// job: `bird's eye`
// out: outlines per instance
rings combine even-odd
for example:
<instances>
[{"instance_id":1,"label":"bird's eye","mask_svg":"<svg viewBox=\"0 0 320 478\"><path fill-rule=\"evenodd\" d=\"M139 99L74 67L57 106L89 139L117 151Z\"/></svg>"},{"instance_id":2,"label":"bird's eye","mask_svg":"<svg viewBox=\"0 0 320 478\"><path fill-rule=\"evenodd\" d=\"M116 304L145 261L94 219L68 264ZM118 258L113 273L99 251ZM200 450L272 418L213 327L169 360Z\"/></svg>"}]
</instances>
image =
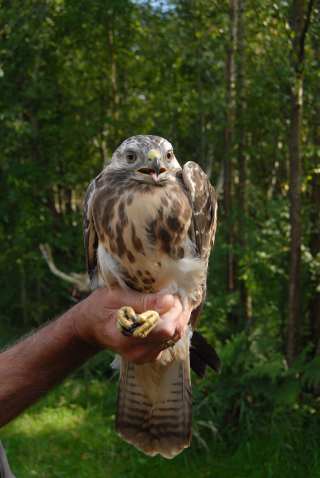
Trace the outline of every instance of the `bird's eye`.
<instances>
[{"instance_id":1,"label":"bird's eye","mask_svg":"<svg viewBox=\"0 0 320 478\"><path fill-rule=\"evenodd\" d=\"M128 162L135 162L135 161L137 158L137 154L133 151L128 151L126 154L126 158Z\"/></svg>"},{"instance_id":2,"label":"bird's eye","mask_svg":"<svg viewBox=\"0 0 320 478\"><path fill-rule=\"evenodd\" d=\"M172 151L168 151L166 154L167 161L168 159L170 161L173 157L173 152Z\"/></svg>"}]
</instances>

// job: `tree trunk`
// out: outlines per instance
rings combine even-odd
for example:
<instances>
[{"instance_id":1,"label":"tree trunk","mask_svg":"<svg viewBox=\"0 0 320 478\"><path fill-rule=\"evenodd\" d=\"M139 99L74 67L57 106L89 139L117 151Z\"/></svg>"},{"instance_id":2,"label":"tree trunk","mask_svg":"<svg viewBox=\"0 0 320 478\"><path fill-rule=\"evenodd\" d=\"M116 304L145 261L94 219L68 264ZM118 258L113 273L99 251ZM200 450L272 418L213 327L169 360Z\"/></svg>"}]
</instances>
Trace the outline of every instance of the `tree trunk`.
<instances>
[{"instance_id":1,"label":"tree trunk","mask_svg":"<svg viewBox=\"0 0 320 478\"><path fill-rule=\"evenodd\" d=\"M305 37L309 26L313 2L314 1L310 0L306 6L306 0L293 0L292 4L291 29L293 37L292 41L291 58L292 73L291 94L291 105L289 135L289 190L290 212L290 255L289 278L288 317L286 352L287 362L291 366L298 352L297 345L299 337L300 293L300 268L301 246L301 197L300 193L301 177L301 133L303 98L303 79L305 44Z\"/></svg>"},{"instance_id":2,"label":"tree trunk","mask_svg":"<svg viewBox=\"0 0 320 478\"><path fill-rule=\"evenodd\" d=\"M310 249L314 261L320 254L320 174L315 172L314 172L311 185L311 210L310 217L312 232L311 230ZM309 305L309 316L314 339L316 343L318 355L320 352L320 292L319 288L320 280L320 275L317 271L312 278L311 282L312 286L312 294ZM320 149L320 126L319 124L318 129L317 143Z\"/></svg>"},{"instance_id":3,"label":"tree trunk","mask_svg":"<svg viewBox=\"0 0 320 478\"><path fill-rule=\"evenodd\" d=\"M300 267L301 245L301 202L300 193L301 171L300 146L301 124L302 115L303 81L300 74L295 80L294 90L291 95L291 107L290 130L289 145L290 167L289 177L290 217L290 259L289 282L288 322L287 343L287 359L290 366L296 355L299 316L300 312Z\"/></svg>"},{"instance_id":4,"label":"tree trunk","mask_svg":"<svg viewBox=\"0 0 320 478\"><path fill-rule=\"evenodd\" d=\"M311 202L310 217L311 230L310 239L310 250L313 260L317 260L320 254L320 181L319 162L320 140L320 86L318 82L314 97L315 104L314 106L315 112L313 120L314 129L313 132L314 154L312 160L311 192L310 197ZM314 345L317 354L320 355L320 292L319 288L320 280L320 274L317 270L311 277L311 284L312 288L311 297L309 303L309 317ZM313 42L313 52L317 70L320 70L320 39L318 35L314 35Z\"/></svg>"},{"instance_id":5,"label":"tree trunk","mask_svg":"<svg viewBox=\"0 0 320 478\"><path fill-rule=\"evenodd\" d=\"M110 74L110 79L112 95L111 103L112 107L112 116L113 120L118 120L119 116L119 96L118 92L117 71L117 67L115 50L114 41L114 33L111 24L108 27L108 49L110 56L111 65Z\"/></svg>"},{"instance_id":6,"label":"tree trunk","mask_svg":"<svg viewBox=\"0 0 320 478\"><path fill-rule=\"evenodd\" d=\"M225 136L224 153L224 178L223 199L224 209L227 225L227 244L228 248L227 259L227 291L232 293L235 289L235 262L233 249L234 245L234 227L231 219L233 187L233 163L232 159L235 127L236 103L236 65L235 56L237 47L238 35L238 9L239 7L238 0L230 0L229 6L230 8L230 34L226 65L226 123L224 135Z\"/></svg>"},{"instance_id":7,"label":"tree trunk","mask_svg":"<svg viewBox=\"0 0 320 478\"><path fill-rule=\"evenodd\" d=\"M236 113L237 133L237 142L238 144L237 157L239 172L239 184L238 188L239 200L238 233L238 237L241 248L241 255L245 257L247 248L246 225L246 219L248 214L247 201L247 157L245 153L245 109L246 105L244 83L244 68L245 64L244 51L244 0L238 0L238 33L237 56L237 109ZM240 304L241 312L241 316L245 323L252 319L252 300L247 286L247 282L245 276L245 264L240 271L239 278Z\"/></svg>"}]
</instances>

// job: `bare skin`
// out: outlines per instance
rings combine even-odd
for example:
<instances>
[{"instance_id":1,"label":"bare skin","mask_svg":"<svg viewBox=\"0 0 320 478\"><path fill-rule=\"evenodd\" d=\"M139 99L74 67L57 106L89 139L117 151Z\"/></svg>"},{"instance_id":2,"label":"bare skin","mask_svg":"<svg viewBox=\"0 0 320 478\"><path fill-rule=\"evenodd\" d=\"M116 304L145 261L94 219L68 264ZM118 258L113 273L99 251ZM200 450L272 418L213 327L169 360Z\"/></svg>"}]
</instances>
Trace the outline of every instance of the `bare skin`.
<instances>
[{"instance_id":1,"label":"bare skin","mask_svg":"<svg viewBox=\"0 0 320 478\"><path fill-rule=\"evenodd\" d=\"M108 348L118 353L127 360L139 364L155 360L163 348L164 341L178 340L186 329L192 309L183 310L179 299L171 295L152 294L146 295L131 291L98 289L84 300L72 308L56 320L51 322L31 335L0 354L0 426L4 425L14 418L87 360L103 349ZM159 313L161 319L146 338L127 337L123 336L117 326L117 311L124 305L130 305L138 313L153 309Z\"/></svg>"}]
</instances>

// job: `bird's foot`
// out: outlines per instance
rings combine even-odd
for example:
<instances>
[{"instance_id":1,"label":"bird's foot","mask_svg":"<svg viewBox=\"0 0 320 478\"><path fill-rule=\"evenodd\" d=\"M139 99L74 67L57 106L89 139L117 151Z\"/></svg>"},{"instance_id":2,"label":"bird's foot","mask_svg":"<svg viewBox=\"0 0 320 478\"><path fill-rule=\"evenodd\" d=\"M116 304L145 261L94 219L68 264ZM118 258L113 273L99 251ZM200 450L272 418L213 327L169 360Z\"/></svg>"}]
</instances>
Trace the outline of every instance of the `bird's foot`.
<instances>
[{"instance_id":1,"label":"bird's foot","mask_svg":"<svg viewBox=\"0 0 320 478\"><path fill-rule=\"evenodd\" d=\"M150 310L140 314L136 314L133 308L129 306L124 306L118 310L117 315L117 325L119 329L124 335L128 336L132 336L141 338L145 338L153 329L156 325L160 317L159 316L158 312Z\"/></svg>"}]
</instances>

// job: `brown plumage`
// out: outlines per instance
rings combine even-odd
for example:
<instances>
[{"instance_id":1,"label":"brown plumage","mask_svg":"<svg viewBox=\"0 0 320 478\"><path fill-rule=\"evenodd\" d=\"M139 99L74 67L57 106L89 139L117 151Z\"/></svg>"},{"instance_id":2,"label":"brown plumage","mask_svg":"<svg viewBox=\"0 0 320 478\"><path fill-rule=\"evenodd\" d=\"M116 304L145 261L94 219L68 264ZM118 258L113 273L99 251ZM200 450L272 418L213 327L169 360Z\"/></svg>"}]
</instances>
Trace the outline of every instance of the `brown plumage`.
<instances>
[{"instance_id":1,"label":"brown plumage","mask_svg":"<svg viewBox=\"0 0 320 478\"><path fill-rule=\"evenodd\" d=\"M195 326L205 296L208 261L215 234L217 205L215 193L206 175L196 163L188 162L181 168L168 141L157 136L135 136L122 143L113 155L111 162L90 185L86 194L84 217L84 233L88 272L94 287L103 284L110 286L116 284L143 292L153 292L165 290L179 295L183 304L190 303L194 309L191 318L191 327ZM151 456L158 454L170 459L189 445L191 437L191 387L189 357L190 336L188 332L175 346L163 351L160 359L151 364L137 365L122 361L121 368L116 427L123 438Z\"/></svg>"}]
</instances>

